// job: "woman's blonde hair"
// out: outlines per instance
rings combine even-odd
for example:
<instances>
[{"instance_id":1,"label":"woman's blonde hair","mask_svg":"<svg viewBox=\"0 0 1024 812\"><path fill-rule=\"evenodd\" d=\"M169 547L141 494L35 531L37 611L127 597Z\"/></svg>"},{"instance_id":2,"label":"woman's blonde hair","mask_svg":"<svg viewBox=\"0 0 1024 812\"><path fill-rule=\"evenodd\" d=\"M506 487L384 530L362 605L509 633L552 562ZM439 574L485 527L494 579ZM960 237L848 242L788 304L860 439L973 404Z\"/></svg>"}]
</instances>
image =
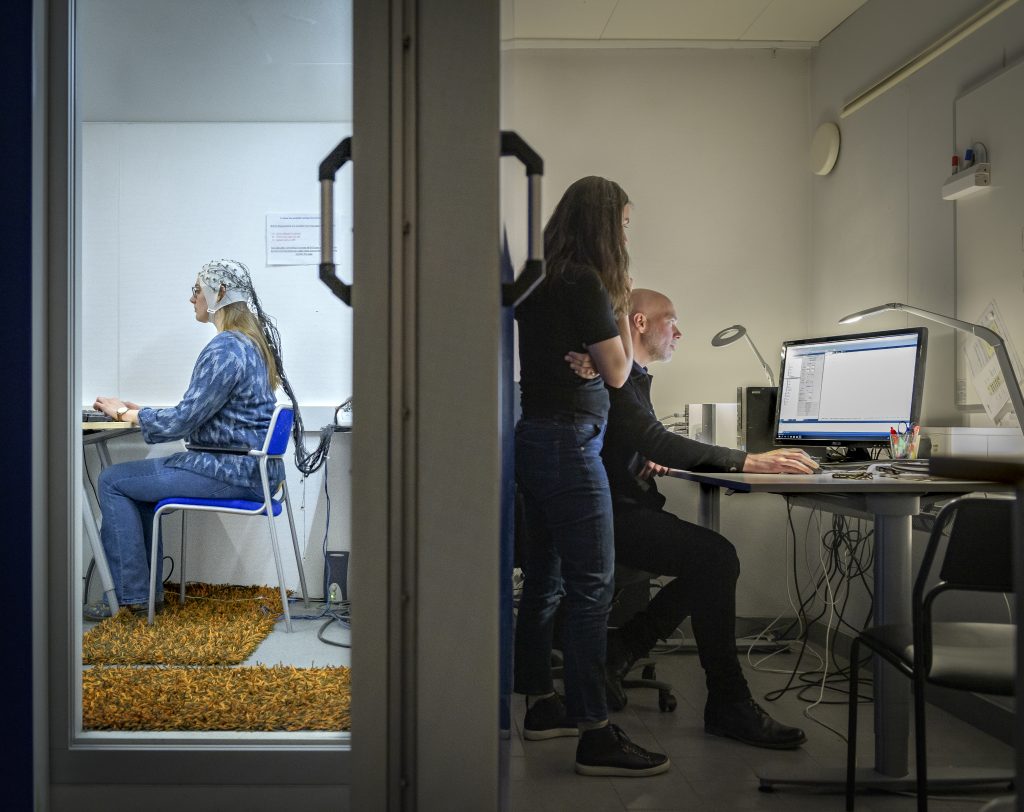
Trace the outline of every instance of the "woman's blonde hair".
<instances>
[{"instance_id":1,"label":"woman's blonde hair","mask_svg":"<svg viewBox=\"0 0 1024 812\"><path fill-rule=\"evenodd\" d=\"M587 266L596 270L611 299L613 309L617 316L628 315L630 298L629 261L623 227L623 211L630 201L625 191L615 182L601 177L589 176L576 181L563 194L544 230L546 279L556 279L572 266Z\"/></svg>"},{"instance_id":2,"label":"woman's blonde hair","mask_svg":"<svg viewBox=\"0 0 1024 812\"><path fill-rule=\"evenodd\" d=\"M268 342L264 335L259 321L249 308L246 302L234 302L223 307L216 311L215 318L218 322L221 330L233 330L249 337L257 346L263 358L267 368L269 385L272 392L280 386L281 380L277 364Z\"/></svg>"}]
</instances>

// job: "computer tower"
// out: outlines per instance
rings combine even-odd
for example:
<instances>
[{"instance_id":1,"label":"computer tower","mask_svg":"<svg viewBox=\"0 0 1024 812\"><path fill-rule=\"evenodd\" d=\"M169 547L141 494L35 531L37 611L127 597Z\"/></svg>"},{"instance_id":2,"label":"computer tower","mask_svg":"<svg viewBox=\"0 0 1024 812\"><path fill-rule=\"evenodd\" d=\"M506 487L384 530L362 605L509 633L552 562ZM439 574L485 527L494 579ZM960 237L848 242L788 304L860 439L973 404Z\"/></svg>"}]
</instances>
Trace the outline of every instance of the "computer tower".
<instances>
[{"instance_id":1,"label":"computer tower","mask_svg":"<svg viewBox=\"0 0 1024 812\"><path fill-rule=\"evenodd\" d=\"M740 445L748 452L755 453L771 450L776 447L774 442L775 428L775 416L778 391L778 387L756 386L737 388L738 420L741 429Z\"/></svg>"},{"instance_id":2,"label":"computer tower","mask_svg":"<svg viewBox=\"0 0 1024 812\"><path fill-rule=\"evenodd\" d=\"M699 442L730 447L735 447L739 441L738 403L697 403L686 405L683 415L687 425L686 436Z\"/></svg>"}]
</instances>

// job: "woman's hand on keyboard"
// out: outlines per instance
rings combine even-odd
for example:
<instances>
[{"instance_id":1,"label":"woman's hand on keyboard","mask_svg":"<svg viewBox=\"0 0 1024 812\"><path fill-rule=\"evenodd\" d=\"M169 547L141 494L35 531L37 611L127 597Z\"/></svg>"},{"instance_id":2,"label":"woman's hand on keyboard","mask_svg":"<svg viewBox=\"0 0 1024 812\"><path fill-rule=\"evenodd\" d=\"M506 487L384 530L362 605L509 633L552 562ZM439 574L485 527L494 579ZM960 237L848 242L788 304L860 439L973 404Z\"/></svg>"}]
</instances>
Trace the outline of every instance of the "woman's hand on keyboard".
<instances>
[{"instance_id":1,"label":"woman's hand on keyboard","mask_svg":"<svg viewBox=\"0 0 1024 812\"><path fill-rule=\"evenodd\" d=\"M748 473L812 474L818 471L818 464L802 450L793 448L783 448L761 453L748 454L744 463L743 472Z\"/></svg>"}]
</instances>

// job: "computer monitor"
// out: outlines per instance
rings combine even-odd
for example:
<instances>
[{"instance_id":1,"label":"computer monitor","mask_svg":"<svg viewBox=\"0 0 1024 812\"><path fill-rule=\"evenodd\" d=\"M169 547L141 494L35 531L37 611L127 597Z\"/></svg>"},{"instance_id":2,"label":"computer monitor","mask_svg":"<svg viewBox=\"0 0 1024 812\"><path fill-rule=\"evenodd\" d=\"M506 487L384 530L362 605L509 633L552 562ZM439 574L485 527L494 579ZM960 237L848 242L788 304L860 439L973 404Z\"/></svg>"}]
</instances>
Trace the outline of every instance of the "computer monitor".
<instances>
[{"instance_id":1,"label":"computer monitor","mask_svg":"<svg viewBox=\"0 0 1024 812\"><path fill-rule=\"evenodd\" d=\"M876 446L888 446L891 428L917 423L920 417L927 341L927 328L917 327L903 329L788 341L783 344L779 391L775 417L775 442L780 445L801 446L844 446L850 449L864 449Z\"/></svg>"}]
</instances>

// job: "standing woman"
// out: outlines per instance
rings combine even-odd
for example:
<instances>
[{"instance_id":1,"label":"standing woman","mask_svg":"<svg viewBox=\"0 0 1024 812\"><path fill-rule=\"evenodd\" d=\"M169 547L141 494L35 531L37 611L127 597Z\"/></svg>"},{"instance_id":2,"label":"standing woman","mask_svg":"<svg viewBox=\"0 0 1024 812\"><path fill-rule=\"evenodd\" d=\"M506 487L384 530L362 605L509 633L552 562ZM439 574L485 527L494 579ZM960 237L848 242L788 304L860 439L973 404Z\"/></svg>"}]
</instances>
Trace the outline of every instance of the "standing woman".
<instances>
[{"instance_id":1,"label":"standing woman","mask_svg":"<svg viewBox=\"0 0 1024 812\"><path fill-rule=\"evenodd\" d=\"M156 410L111 397L97 397L94 407L115 419L139 425L146 444L183 440L202 446L260 448L275 408L275 390L283 381L278 332L259 304L246 266L230 259L204 264L190 293L196 321L215 325L217 334L198 355L187 392L176 406ZM120 463L107 468L100 474L98 495L102 516L101 537L119 605L139 614L148 610L150 554L162 557L162 550L152 551L152 523L156 502L171 496L263 501L262 486L255 458L235 454L186 451L167 456ZM85 606L85 619L100 620L112 614L105 600ZM273 492L285 476L280 460L271 460L268 471Z\"/></svg>"},{"instance_id":2,"label":"standing woman","mask_svg":"<svg viewBox=\"0 0 1024 812\"><path fill-rule=\"evenodd\" d=\"M600 455L610 401L604 384L618 388L626 381L634 359L628 323L630 281L626 245L631 203L619 184L594 176L579 179L566 190L544 231L546 279L516 311L519 328L522 417L515 430L516 480L525 505L526 532L522 560L525 582L518 609L515 644L515 691L526 694L525 739L532 740L579 735L575 768L582 775L643 777L669 769L668 757L647 751L631 742L617 726L608 723L604 677L608 616L613 591L614 557L612 510L608 483ZM563 613L561 632L564 663L565 703L554 691L551 666L554 619L561 603ZM600 377L586 379L576 376L566 362L569 351L588 352Z\"/></svg>"}]
</instances>

